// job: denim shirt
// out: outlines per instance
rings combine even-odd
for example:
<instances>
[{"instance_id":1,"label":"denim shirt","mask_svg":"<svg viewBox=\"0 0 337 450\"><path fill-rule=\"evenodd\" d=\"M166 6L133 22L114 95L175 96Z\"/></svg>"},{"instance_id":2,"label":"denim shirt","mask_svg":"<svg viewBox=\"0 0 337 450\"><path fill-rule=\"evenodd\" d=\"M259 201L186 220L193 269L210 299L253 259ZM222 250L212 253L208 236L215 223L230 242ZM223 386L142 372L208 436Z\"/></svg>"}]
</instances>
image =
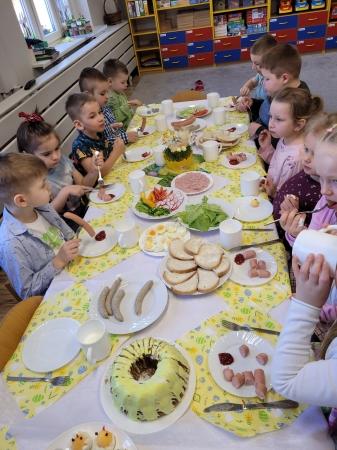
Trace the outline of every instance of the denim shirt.
<instances>
[{"instance_id":1,"label":"denim shirt","mask_svg":"<svg viewBox=\"0 0 337 450\"><path fill-rule=\"evenodd\" d=\"M32 230L28 230L27 225L17 219L5 208L3 212L3 220L0 229L0 265L6 273L13 287L21 299L24 299L31 296L38 295L44 295L54 277L62 270L55 268L52 261L55 256L54 250L37 237ZM58 228L62 233L66 241L70 239L75 235L71 229L56 212L50 204L35 209L51 224Z\"/></svg>"}]
</instances>

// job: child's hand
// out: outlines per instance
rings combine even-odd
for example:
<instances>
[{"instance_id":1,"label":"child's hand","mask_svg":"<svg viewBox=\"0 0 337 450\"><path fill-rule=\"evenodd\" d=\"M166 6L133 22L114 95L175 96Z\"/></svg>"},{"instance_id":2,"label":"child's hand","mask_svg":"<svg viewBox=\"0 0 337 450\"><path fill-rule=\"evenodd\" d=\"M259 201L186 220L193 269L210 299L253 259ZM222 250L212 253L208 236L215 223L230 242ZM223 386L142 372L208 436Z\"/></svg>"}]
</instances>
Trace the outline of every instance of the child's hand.
<instances>
[{"instance_id":1,"label":"child's hand","mask_svg":"<svg viewBox=\"0 0 337 450\"><path fill-rule=\"evenodd\" d=\"M133 100L129 100L128 103L129 105L134 106L142 106L143 104L140 100L136 99L131 99Z\"/></svg>"},{"instance_id":2,"label":"child's hand","mask_svg":"<svg viewBox=\"0 0 337 450\"><path fill-rule=\"evenodd\" d=\"M327 300L331 288L332 280L330 276L330 269L328 264L322 255L317 255L309 254L301 267L298 258L294 255L292 262L292 266L296 281L296 292L294 296L295 298L315 307L321 308Z\"/></svg>"},{"instance_id":3,"label":"child's hand","mask_svg":"<svg viewBox=\"0 0 337 450\"><path fill-rule=\"evenodd\" d=\"M127 137L129 142L132 143L137 141L138 139L138 133L135 131L129 131L131 132L127 132Z\"/></svg>"},{"instance_id":4,"label":"child's hand","mask_svg":"<svg viewBox=\"0 0 337 450\"><path fill-rule=\"evenodd\" d=\"M288 211L282 212L280 219L280 224L283 229L289 234L294 237L295 237L303 230L307 228L304 225L305 220L306 216L305 214L301 214L295 215L297 214L297 210L293 209L292 211Z\"/></svg>"},{"instance_id":5,"label":"child's hand","mask_svg":"<svg viewBox=\"0 0 337 450\"><path fill-rule=\"evenodd\" d=\"M114 143L113 147L113 151L115 155L121 156L125 151L125 145L122 139L121 138L117 138Z\"/></svg>"},{"instance_id":6,"label":"child's hand","mask_svg":"<svg viewBox=\"0 0 337 450\"><path fill-rule=\"evenodd\" d=\"M240 95L243 96L249 96L250 92L250 89L245 85L243 85L240 90Z\"/></svg>"},{"instance_id":7,"label":"child's hand","mask_svg":"<svg viewBox=\"0 0 337 450\"><path fill-rule=\"evenodd\" d=\"M262 149L271 145L271 135L270 133L266 128L259 133L258 140L259 144Z\"/></svg>"},{"instance_id":8,"label":"child's hand","mask_svg":"<svg viewBox=\"0 0 337 450\"><path fill-rule=\"evenodd\" d=\"M245 96L239 98L235 106L238 111L242 112L246 112L252 106L253 102L253 100L249 97Z\"/></svg>"},{"instance_id":9,"label":"child's hand","mask_svg":"<svg viewBox=\"0 0 337 450\"><path fill-rule=\"evenodd\" d=\"M294 208L297 212L299 209L299 198L294 195L290 194L285 196L283 201L280 206L280 208L281 214L286 211L289 212L294 210Z\"/></svg>"},{"instance_id":10,"label":"child's hand","mask_svg":"<svg viewBox=\"0 0 337 450\"><path fill-rule=\"evenodd\" d=\"M276 193L276 186L273 182L271 178L267 176L266 181L265 179L264 187L265 191L270 198L274 198L274 197Z\"/></svg>"},{"instance_id":11,"label":"child's hand","mask_svg":"<svg viewBox=\"0 0 337 450\"><path fill-rule=\"evenodd\" d=\"M71 261L77 256L79 251L80 239L73 239L64 243L53 260L53 264L55 268L62 269Z\"/></svg>"},{"instance_id":12,"label":"child's hand","mask_svg":"<svg viewBox=\"0 0 337 450\"><path fill-rule=\"evenodd\" d=\"M121 122L116 122L112 124L111 123L111 127L114 131L116 129L123 128L123 123Z\"/></svg>"},{"instance_id":13,"label":"child's hand","mask_svg":"<svg viewBox=\"0 0 337 450\"><path fill-rule=\"evenodd\" d=\"M97 167L98 167L102 168L104 164L104 160L103 155L100 151L99 153L96 157L96 154L93 158L93 162L97 169Z\"/></svg>"},{"instance_id":14,"label":"child's hand","mask_svg":"<svg viewBox=\"0 0 337 450\"><path fill-rule=\"evenodd\" d=\"M331 324L332 323L337 319L337 305L325 304L324 304L321 311L320 316L320 321Z\"/></svg>"},{"instance_id":15,"label":"child's hand","mask_svg":"<svg viewBox=\"0 0 337 450\"><path fill-rule=\"evenodd\" d=\"M68 195L72 195L77 197L81 197L92 190L92 187L85 186L81 185L71 185L66 187L68 192Z\"/></svg>"}]
</instances>

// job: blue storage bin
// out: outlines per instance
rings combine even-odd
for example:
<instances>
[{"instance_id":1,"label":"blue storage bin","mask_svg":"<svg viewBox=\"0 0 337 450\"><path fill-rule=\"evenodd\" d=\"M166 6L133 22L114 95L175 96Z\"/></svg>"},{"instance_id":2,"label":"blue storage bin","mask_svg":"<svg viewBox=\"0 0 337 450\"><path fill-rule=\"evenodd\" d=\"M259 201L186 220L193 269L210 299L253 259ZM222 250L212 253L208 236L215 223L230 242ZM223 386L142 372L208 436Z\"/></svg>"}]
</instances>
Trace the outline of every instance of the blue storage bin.
<instances>
[{"instance_id":1,"label":"blue storage bin","mask_svg":"<svg viewBox=\"0 0 337 450\"><path fill-rule=\"evenodd\" d=\"M337 36L332 36L334 37L327 37L326 40L325 48L328 49L333 49L337 48Z\"/></svg>"},{"instance_id":2,"label":"blue storage bin","mask_svg":"<svg viewBox=\"0 0 337 450\"><path fill-rule=\"evenodd\" d=\"M178 32L161 33L160 36L160 43L165 45L179 43L184 43L186 42L185 31L176 31Z\"/></svg>"},{"instance_id":3,"label":"blue storage bin","mask_svg":"<svg viewBox=\"0 0 337 450\"><path fill-rule=\"evenodd\" d=\"M326 31L326 25L318 25L316 26L312 26L298 29L298 40L310 39L317 38L325 37Z\"/></svg>"},{"instance_id":4,"label":"blue storage bin","mask_svg":"<svg viewBox=\"0 0 337 450\"><path fill-rule=\"evenodd\" d=\"M215 63L218 64L235 61L239 61L240 59L241 52L240 48L235 50L230 50L226 51L218 52L215 53Z\"/></svg>"},{"instance_id":5,"label":"blue storage bin","mask_svg":"<svg viewBox=\"0 0 337 450\"><path fill-rule=\"evenodd\" d=\"M188 54L204 53L213 51L213 41L211 40L209 41L204 41L189 43L187 44Z\"/></svg>"},{"instance_id":6,"label":"blue storage bin","mask_svg":"<svg viewBox=\"0 0 337 450\"><path fill-rule=\"evenodd\" d=\"M168 69L171 68L183 68L188 67L188 60L187 56L175 56L177 57L165 58L163 60L163 64L164 68Z\"/></svg>"},{"instance_id":7,"label":"blue storage bin","mask_svg":"<svg viewBox=\"0 0 337 450\"><path fill-rule=\"evenodd\" d=\"M265 34L266 33L259 33L255 34L252 34L244 36L241 37L241 48L248 48L252 46L257 40Z\"/></svg>"},{"instance_id":8,"label":"blue storage bin","mask_svg":"<svg viewBox=\"0 0 337 450\"><path fill-rule=\"evenodd\" d=\"M290 28L297 28L297 15L290 15L288 16L284 16L276 18L271 18L269 24L270 24L269 31L273 31Z\"/></svg>"}]
</instances>

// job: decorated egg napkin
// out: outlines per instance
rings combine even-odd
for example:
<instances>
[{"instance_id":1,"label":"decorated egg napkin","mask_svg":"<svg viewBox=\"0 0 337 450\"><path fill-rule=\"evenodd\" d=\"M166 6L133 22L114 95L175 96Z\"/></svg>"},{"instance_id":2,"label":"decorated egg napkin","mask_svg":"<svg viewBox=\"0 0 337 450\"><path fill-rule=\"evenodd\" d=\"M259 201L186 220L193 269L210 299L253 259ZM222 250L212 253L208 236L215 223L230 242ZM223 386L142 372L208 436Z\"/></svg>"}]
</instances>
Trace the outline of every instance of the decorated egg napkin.
<instances>
[{"instance_id":1,"label":"decorated egg napkin","mask_svg":"<svg viewBox=\"0 0 337 450\"><path fill-rule=\"evenodd\" d=\"M221 321L225 319L240 324L244 324L276 330L280 330L280 325L270 317L255 307L249 301L242 304L231 305L231 309L222 312L208 319L197 328L189 332L177 341L190 353L195 365L197 381L195 394L192 403L192 409L198 416L215 425L242 437L250 437L260 433L270 432L281 428L293 422L306 407L302 405L295 409L275 409L247 410L240 412L213 412L205 413L204 409L212 404L227 402L242 404L242 398L231 394L220 388L213 379L208 368L208 355L211 349L219 338L230 331L222 326ZM283 399L280 395L271 390L268 394L266 400L268 402ZM277 336L256 333L264 339L269 341L275 347ZM246 403L261 402L257 397L243 398Z\"/></svg>"},{"instance_id":2,"label":"decorated egg napkin","mask_svg":"<svg viewBox=\"0 0 337 450\"><path fill-rule=\"evenodd\" d=\"M70 385L53 387L50 383L42 382L7 382L7 387L14 397L20 408L28 418L32 417L45 408L52 404L75 386L84 378L95 369L98 365L89 365L82 350L68 365L47 374L32 372L25 367L22 360L22 353L24 342L28 335L41 325L50 320L61 317L73 318L81 323L85 322L88 318L88 312L90 299L88 290L82 284L76 284L52 298L45 301L39 306L32 319L20 343L9 361L6 365L3 373L4 381L8 375L15 376L59 376L70 375ZM120 344L128 338L128 335L118 336L114 335L110 335L112 345L111 354L118 348Z\"/></svg>"},{"instance_id":3,"label":"decorated egg napkin","mask_svg":"<svg viewBox=\"0 0 337 450\"><path fill-rule=\"evenodd\" d=\"M1 450L17 450L16 442L15 440L8 430L8 426L4 426L0 428L0 446Z\"/></svg>"}]
</instances>

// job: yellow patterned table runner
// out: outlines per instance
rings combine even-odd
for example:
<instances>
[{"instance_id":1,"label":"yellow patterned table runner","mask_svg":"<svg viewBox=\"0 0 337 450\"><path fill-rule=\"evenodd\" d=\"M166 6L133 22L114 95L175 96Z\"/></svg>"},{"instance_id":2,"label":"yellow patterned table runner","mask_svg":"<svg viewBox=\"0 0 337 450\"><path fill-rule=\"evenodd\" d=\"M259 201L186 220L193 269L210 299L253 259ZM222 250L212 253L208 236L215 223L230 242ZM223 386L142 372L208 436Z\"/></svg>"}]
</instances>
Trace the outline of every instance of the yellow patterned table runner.
<instances>
[{"instance_id":1,"label":"yellow patterned table runner","mask_svg":"<svg viewBox=\"0 0 337 450\"><path fill-rule=\"evenodd\" d=\"M29 370L24 366L22 359L22 353L24 342L28 335L45 322L60 317L68 317L77 320L81 323L85 322L88 318L88 311L90 299L88 290L82 284L75 284L70 288L60 293L53 298L49 299L41 304L35 313L19 345L4 369L3 373L4 381L8 375L15 376L52 376L69 375L71 379L69 385L53 387L50 383L42 382L7 382L8 388L26 417L30 418L37 414L41 410L52 404L69 391L96 368L98 365L90 365L82 351L68 364L64 367L47 374L36 373ZM111 354L117 349L122 342L130 336L126 335L122 336L110 335L112 345Z\"/></svg>"},{"instance_id":2,"label":"yellow patterned table runner","mask_svg":"<svg viewBox=\"0 0 337 450\"><path fill-rule=\"evenodd\" d=\"M2 426L4 427L0 427L0 449L3 450L17 450L17 448L15 440L10 433L8 427L6 426Z\"/></svg>"},{"instance_id":3,"label":"yellow patterned table runner","mask_svg":"<svg viewBox=\"0 0 337 450\"><path fill-rule=\"evenodd\" d=\"M181 345L189 352L195 364L197 381L196 388L192 404L192 409L198 416L215 425L231 432L241 437L250 437L260 433L270 432L281 428L293 422L305 408L304 404L295 409L284 410L278 409L247 410L240 412L217 412L205 413L204 409L212 404L226 402L241 403L241 398L228 393L220 388L213 379L208 368L208 353L219 337L229 331L221 325L221 320L226 319L240 324L244 324L276 330L280 330L280 325L270 317L247 300L243 302L236 302L232 299L229 303L230 309L222 312L208 319L195 329L189 332L176 342ZM273 401L281 399L281 395L269 390L266 401ZM278 337L261 333L260 336L269 341L275 346ZM259 402L259 398L248 398L249 402Z\"/></svg>"}]
</instances>

